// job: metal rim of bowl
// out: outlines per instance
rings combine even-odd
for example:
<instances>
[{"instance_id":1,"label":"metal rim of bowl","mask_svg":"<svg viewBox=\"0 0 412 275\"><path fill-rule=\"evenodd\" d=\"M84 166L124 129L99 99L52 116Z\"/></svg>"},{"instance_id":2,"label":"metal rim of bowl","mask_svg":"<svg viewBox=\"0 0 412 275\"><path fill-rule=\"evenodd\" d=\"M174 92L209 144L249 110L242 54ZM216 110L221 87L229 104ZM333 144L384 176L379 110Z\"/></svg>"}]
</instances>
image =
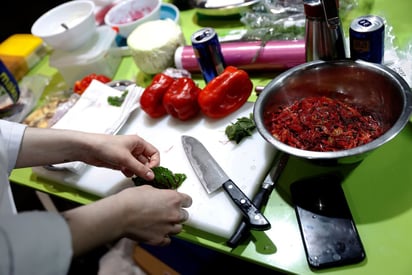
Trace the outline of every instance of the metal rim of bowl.
<instances>
[{"instance_id":1,"label":"metal rim of bowl","mask_svg":"<svg viewBox=\"0 0 412 275\"><path fill-rule=\"evenodd\" d=\"M258 97L254 106L253 113L258 131L263 138L278 149L282 151L295 156L313 160L330 159L336 159L354 156L366 153L375 149L393 139L404 127L408 123L410 115L412 114L412 94L409 86L405 80L398 74L391 69L383 65L379 64L371 63L360 60L353 61L349 60L326 61L318 60L305 63L297 66L282 73L272 80L263 90ZM378 71L389 77L395 85L399 86L402 93L403 102L402 111L395 123L382 135L376 139L366 144L351 149L331 152L319 152L300 149L287 145L281 142L271 135L268 131L264 131L265 127L263 120L259 119L259 114L263 113L264 104L262 104L268 95L268 91L281 84L288 77L302 70L308 70L318 66L329 66L335 64L342 64L345 63L352 64Z\"/></svg>"},{"instance_id":2,"label":"metal rim of bowl","mask_svg":"<svg viewBox=\"0 0 412 275\"><path fill-rule=\"evenodd\" d=\"M133 84L135 84L135 82L128 80L113 80L105 84L109 86L112 88L122 91L128 87L129 86Z\"/></svg>"}]
</instances>

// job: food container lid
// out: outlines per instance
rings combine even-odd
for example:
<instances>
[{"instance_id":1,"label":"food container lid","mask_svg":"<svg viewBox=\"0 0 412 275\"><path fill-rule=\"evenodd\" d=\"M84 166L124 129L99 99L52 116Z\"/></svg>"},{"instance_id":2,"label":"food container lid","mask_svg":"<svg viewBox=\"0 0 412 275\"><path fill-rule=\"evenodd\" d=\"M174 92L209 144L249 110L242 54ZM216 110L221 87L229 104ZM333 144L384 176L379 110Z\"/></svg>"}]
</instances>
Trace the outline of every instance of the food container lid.
<instances>
[{"instance_id":1,"label":"food container lid","mask_svg":"<svg viewBox=\"0 0 412 275\"><path fill-rule=\"evenodd\" d=\"M56 67L65 67L69 66L87 64L99 59L112 47L115 43L116 32L111 28L107 26L102 26L97 29L95 34L90 39L87 44L74 51L66 52L68 51L55 50L51 55L49 61L51 66Z\"/></svg>"}]
</instances>

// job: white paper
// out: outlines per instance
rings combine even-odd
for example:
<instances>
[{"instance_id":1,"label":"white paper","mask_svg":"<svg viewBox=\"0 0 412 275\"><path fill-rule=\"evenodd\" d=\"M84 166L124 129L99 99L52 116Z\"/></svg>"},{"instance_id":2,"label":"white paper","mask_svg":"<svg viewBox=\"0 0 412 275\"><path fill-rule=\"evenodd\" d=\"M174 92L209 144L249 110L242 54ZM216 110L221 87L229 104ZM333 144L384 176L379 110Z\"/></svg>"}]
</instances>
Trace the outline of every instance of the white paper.
<instances>
[{"instance_id":1,"label":"white paper","mask_svg":"<svg viewBox=\"0 0 412 275\"><path fill-rule=\"evenodd\" d=\"M116 134L124 124L129 116L135 109L139 107L139 99L144 89L133 84L127 87L128 93L122 105L120 106L113 106L108 103L108 96L120 97L123 92L113 88L97 80L93 80L79 99L67 113L51 127L57 129L67 129L76 130L93 133ZM54 165L55 168L64 168L76 173L81 173L87 165L82 162L72 162Z\"/></svg>"}]
</instances>

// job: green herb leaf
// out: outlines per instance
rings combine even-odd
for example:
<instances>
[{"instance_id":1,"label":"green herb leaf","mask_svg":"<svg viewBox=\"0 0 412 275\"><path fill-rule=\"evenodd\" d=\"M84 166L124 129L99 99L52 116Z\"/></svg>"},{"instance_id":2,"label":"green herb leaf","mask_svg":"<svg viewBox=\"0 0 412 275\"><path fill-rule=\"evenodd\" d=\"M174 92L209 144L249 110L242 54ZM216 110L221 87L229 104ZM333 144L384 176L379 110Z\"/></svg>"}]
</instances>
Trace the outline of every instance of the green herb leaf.
<instances>
[{"instance_id":1,"label":"green herb leaf","mask_svg":"<svg viewBox=\"0 0 412 275\"><path fill-rule=\"evenodd\" d=\"M153 173L154 171L155 176L154 180L150 181L148 181L140 177L136 177L132 178L133 181L136 186L139 186L147 184L151 185L154 187L161 189L177 189L183 182L187 177L185 174L179 173L174 173L170 170L167 168L160 166L159 166L152 168Z\"/></svg>"},{"instance_id":2,"label":"green herb leaf","mask_svg":"<svg viewBox=\"0 0 412 275\"><path fill-rule=\"evenodd\" d=\"M236 122L226 127L225 132L225 133L229 139L230 140L234 141L238 144L244 138L252 135L254 130L256 129L256 125L253 118L253 114L251 113L249 117L244 117L238 118Z\"/></svg>"},{"instance_id":3,"label":"green herb leaf","mask_svg":"<svg viewBox=\"0 0 412 275\"><path fill-rule=\"evenodd\" d=\"M113 106L121 106L125 99L128 93L128 91L126 90L120 95L122 96L109 96L108 99L107 98L109 104Z\"/></svg>"}]
</instances>

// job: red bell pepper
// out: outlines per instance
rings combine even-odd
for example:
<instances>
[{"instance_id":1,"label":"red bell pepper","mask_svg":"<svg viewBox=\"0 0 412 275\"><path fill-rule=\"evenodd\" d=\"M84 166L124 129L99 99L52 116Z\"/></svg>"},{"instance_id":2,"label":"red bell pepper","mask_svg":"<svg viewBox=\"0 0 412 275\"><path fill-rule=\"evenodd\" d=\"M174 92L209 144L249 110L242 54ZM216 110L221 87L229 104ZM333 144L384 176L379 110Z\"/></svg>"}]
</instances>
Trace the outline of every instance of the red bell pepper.
<instances>
[{"instance_id":1,"label":"red bell pepper","mask_svg":"<svg viewBox=\"0 0 412 275\"><path fill-rule=\"evenodd\" d=\"M191 78L187 77L182 77L174 80L174 81L166 92L163 97L163 105L167 112L170 115L181 120L187 120L192 118L199 113L200 109L197 99L199 94L201 90Z\"/></svg>"},{"instance_id":2,"label":"red bell pepper","mask_svg":"<svg viewBox=\"0 0 412 275\"><path fill-rule=\"evenodd\" d=\"M107 83L111 81L111 78L110 78L106 76L105 75L92 73L92 74L87 75L80 80L76 81L73 88L73 92L78 94L81 95L87 88L90 84L93 79L95 79L103 83Z\"/></svg>"},{"instance_id":3,"label":"red bell pepper","mask_svg":"<svg viewBox=\"0 0 412 275\"><path fill-rule=\"evenodd\" d=\"M199 104L202 111L206 116L213 118L221 118L226 116L240 108L248 99L252 92L253 84L246 71L237 68L229 65L222 73L210 81L199 94L198 99Z\"/></svg>"},{"instance_id":4,"label":"red bell pepper","mask_svg":"<svg viewBox=\"0 0 412 275\"><path fill-rule=\"evenodd\" d=\"M163 96L174 81L174 78L162 73L160 73L155 75L150 85L146 87L141 96L140 101L140 105L143 111L145 111L150 117L154 118L158 118L163 116L167 114L166 110L163 105Z\"/></svg>"}]
</instances>

